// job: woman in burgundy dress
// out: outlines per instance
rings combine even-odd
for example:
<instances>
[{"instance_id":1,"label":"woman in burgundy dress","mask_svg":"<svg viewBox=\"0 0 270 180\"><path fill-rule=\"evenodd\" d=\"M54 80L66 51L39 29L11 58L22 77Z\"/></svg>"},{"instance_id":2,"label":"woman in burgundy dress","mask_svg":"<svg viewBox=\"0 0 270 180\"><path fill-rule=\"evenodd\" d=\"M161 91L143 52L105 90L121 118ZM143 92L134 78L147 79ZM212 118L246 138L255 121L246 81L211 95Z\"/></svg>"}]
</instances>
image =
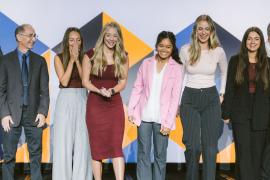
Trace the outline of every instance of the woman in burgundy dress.
<instances>
[{"instance_id":1,"label":"woman in burgundy dress","mask_svg":"<svg viewBox=\"0 0 270 180\"><path fill-rule=\"evenodd\" d=\"M119 25L113 22L105 25L97 42L94 50L89 50L83 60L83 75L82 80L83 84L90 92L88 97L86 114L88 131L89 133L92 160L93 172L95 180L100 180L102 176L102 159L112 158L113 165L115 176L117 180L124 180L124 161L122 149L122 145L124 130L124 120L125 122L123 105L120 93L125 87L127 79L128 69L128 58L124 48L122 34Z\"/></svg>"}]
</instances>

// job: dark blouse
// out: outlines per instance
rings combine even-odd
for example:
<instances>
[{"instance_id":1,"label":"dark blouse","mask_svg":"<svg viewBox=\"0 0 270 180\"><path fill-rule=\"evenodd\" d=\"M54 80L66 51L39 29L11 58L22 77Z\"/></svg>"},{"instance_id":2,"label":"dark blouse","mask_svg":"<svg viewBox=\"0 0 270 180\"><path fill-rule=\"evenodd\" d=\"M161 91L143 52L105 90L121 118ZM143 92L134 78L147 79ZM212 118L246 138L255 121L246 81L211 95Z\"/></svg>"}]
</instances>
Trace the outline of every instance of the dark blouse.
<instances>
[{"instance_id":1,"label":"dark blouse","mask_svg":"<svg viewBox=\"0 0 270 180\"><path fill-rule=\"evenodd\" d=\"M248 72L249 82L248 80L249 84L249 93L253 94L254 93L256 92L256 63L249 63L248 68Z\"/></svg>"},{"instance_id":2,"label":"dark blouse","mask_svg":"<svg viewBox=\"0 0 270 180\"><path fill-rule=\"evenodd\" d=\"M63 86L59 81L59 88L83 88L82 83L82 81L79 74L79 73L78 69L75 63L73 66L73 67L71 76L69 82L67 86ZM58 54L58 56L60 59L63 64L63 59L62 54Z\"/></svg>"}]
</instances>

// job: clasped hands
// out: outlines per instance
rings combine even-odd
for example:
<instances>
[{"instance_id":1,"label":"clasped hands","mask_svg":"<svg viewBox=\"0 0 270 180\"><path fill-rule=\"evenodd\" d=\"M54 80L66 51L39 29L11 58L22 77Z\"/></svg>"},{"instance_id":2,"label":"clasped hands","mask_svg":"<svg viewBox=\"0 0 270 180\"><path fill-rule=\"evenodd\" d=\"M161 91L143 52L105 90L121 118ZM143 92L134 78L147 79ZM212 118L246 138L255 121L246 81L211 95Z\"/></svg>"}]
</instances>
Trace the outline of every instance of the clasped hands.
<instances>
[{"instance_id":1,"label":"clasped hands","mask_svg":"<svg viewBox=\"0 0 270 180\"><path fill-rule=\"evenodd\" d=\"M79 51L80 53L79 46L77 45L73 45L72 47L71 45L69 49L70 53L70 59L72 63L77 62L79 62Z\"/></svg>"},{"instance_id":2,"label":"clasped hands","mask_svg":"<svg viewBox=\"0 0 270 180\"><path fill-rule=\"evenodd\" d=\"M101 89L100 88L98 93L103 96L109 98L112 96L112 89L111 91L112 88L107 89L103 87Z\"/></svg>"}]
</instances>

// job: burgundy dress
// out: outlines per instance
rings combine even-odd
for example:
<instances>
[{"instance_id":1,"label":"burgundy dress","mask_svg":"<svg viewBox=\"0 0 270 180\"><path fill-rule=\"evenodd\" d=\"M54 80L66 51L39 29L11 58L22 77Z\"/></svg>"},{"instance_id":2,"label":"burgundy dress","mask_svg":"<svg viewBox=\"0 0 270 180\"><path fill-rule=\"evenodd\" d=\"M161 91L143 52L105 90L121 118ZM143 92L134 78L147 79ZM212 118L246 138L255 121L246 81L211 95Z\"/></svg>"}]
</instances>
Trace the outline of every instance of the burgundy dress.
<instances>
[{"instance_id":1,"label":"burgundy dress","mask_svg":"<svg viewBox=\"0 0 270 180\"><path fill-rule=\"evenodd\" d=\"M88 96L86 111L86 119L90 142L91 154L93 160L99 160L118 157L123 157L122 146L123 137L124 131L124 122L125 122L123 105L120 93L117 93L110 98L104 97L94 92L90 92ZM90 77L91 83L98 88L102 88L103 87L107 89L112 88L118 83L118 78L115 77L114 72L114 65L107 65L106 70L102 72L102 76L96 76L91 74ZM90 59L93 55L93 50L88 50L87 54Z\"/></svg>"}]
</instances>

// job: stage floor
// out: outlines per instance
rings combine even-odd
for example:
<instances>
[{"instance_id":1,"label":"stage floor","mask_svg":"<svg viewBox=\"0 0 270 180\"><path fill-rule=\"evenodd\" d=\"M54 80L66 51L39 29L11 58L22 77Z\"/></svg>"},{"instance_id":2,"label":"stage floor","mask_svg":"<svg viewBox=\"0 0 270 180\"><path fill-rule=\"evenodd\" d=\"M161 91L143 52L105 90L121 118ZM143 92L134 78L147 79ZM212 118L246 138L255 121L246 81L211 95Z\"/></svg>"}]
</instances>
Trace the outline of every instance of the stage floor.
<instances>
[{"instance_id":1,"label":"stage floor","mask_svg":"<svg viewBox=\"0 0 270 180\"><path fill-rule=\"evenodd\" d=\"M185 166L180 164L167 164L167 169L166 180L185 180ZM227 169L225 170L217 170L217 176L216 180L234 180L233 169L234 169L233 165L218 165L218 169ZM15 179L18 180L30 180L29 171L27 166L20 164L16 166L16 175ZM126 171L125 180L136 180L136 164L130 164L126 165ZM115 179L113 173L112 165L110 164L106 164L103 169L104 175L103 179L106 180L113 180ZM43 180L52 180L51 173L51 165L43 165Z\"/></svg>"}]
</instances>

